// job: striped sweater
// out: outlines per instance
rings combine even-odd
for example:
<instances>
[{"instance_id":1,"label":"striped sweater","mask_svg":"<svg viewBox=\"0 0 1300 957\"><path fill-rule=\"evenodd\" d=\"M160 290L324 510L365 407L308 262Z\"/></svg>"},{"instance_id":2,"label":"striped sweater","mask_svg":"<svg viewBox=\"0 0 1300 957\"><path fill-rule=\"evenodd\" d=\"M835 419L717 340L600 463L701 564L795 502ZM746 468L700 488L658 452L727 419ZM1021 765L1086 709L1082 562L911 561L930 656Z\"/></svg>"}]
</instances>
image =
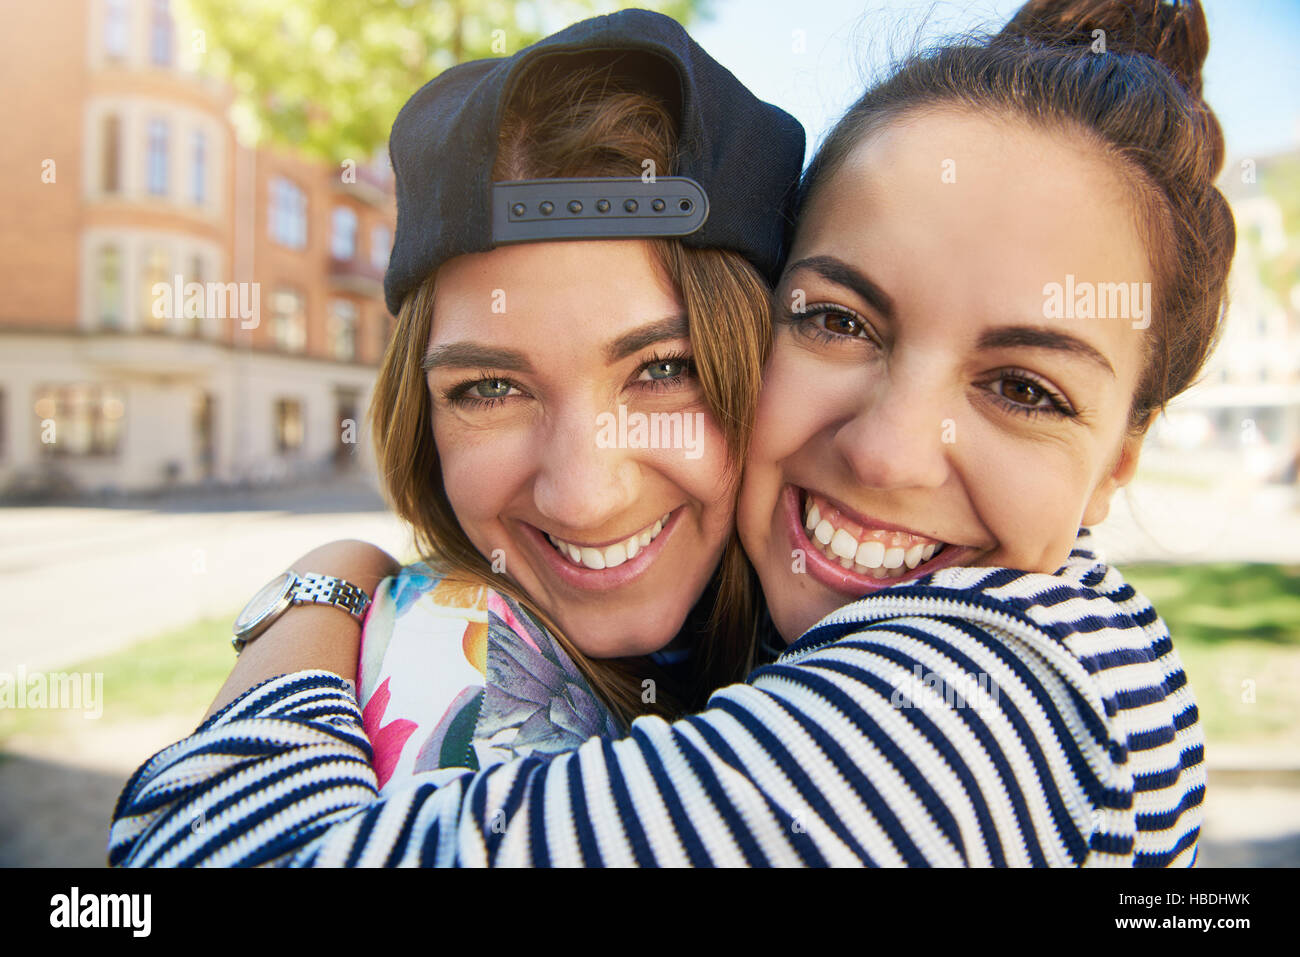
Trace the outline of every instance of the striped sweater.
<instances>
[{"instance_id":1,"label":"striped sweater","mask_svg":"<svg viewBox=\"0 0 1300 957\"><path fill-rule=\"evenodd\" d=\"M1196 704L1167 630L1148 602L1088 550L1085 529L1067 564L1051 575L996 568L950 568L871 595L832 613L746 682L716 691L704 712L673 722L640 717L623 739L592 738L570 753L520 759L434 783L419 778L380 797L351 684L326 672L306 671L275 678L247 691L186 739L152 757L128 782L115 809L108 858L113 866L641 865L1188 866L1194 861L1204 793L1203 741Z\"/></svg>"}]
</instances>

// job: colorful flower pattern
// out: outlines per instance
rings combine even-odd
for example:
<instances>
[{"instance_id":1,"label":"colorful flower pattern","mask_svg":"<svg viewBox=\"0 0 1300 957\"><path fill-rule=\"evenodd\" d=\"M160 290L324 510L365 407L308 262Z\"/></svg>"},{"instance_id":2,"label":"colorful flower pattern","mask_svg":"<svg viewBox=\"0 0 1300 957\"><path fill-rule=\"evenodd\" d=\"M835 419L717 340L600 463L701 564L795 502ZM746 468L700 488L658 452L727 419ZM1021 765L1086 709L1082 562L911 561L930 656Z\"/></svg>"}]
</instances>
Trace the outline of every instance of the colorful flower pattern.
<instances>
[{"instance_id":1,"label":"colorful flower pattern","mask_svg":"<svg viewBox=\"0 0 1300 957\"><path fill-rule=\"evenodd\" d=\"M358 680L364 725L374 747L375 765L381 790L414 776L482 767L528 753L548 754L572 748L594 734L618 735L617 724L575 665L549 633L519 603L481 583L444 579L424 563L417 563L382 581L363 631Z\"/></svg>"}]
</instances>

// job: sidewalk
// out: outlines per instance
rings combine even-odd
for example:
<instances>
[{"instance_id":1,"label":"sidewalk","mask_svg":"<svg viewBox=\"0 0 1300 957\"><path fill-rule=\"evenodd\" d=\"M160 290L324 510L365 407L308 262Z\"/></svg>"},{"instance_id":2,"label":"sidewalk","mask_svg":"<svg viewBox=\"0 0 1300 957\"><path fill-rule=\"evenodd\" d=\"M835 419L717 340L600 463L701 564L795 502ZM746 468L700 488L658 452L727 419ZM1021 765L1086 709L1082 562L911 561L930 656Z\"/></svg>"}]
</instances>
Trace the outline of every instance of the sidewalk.
<instances>
[{"instance_id":1,"label":"sidewalk","mask_svg":"<svg viewBox=\"0 0 1300 957\"><path fill-rule=\"evenodd\" d=\"M15 673L20 664L29 672L58 670L84 659L121 650L142 639L240 608L256 591L302 553L331 540L353 538L370 541L399 558L410 548L405 525L388 512L380 496L360 478L243 494L190 492L117 506L48 506L0 508L0 607L6 608L6 620L0 631L0 671Z\"/></svg>"}]
</instances>

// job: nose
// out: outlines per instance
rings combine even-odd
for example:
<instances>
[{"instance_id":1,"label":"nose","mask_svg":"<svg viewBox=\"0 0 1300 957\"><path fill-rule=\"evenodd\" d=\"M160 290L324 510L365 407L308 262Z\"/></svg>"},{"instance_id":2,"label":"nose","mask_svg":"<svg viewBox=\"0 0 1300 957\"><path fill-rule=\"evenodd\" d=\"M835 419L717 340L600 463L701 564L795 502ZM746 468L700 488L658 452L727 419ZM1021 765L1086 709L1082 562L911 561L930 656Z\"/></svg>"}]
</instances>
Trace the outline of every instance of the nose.
<instances>
[{"instance_id":1,"label":"nose","mask_svg":"<svg viewBox=\"0 0 1300 957\"><path fill-rule=\"evenodd\" d=\"M533 489L535 504L541 514L564 530L595 532L608 529L616 517L635 503L641 491L641 471L634 452L623 448L604 448L598 444L597 412L575 410L552 423L541 436L541 446Z\"/></svg>"},{"instance_id":2,"label":"nose","mask_svg":"<svg viewBox=\"0 0 1300 957\"><path fill-rule=\"evenodd\" d=\"M874 383L836 432L832 443L860 485L875 489L939 488L947 480L950 467L949 454L960 439L956 432L956 419L949 414L953 409L932 386L934 379L907 374L896 369Z\"/></svg>"}]
</instances>

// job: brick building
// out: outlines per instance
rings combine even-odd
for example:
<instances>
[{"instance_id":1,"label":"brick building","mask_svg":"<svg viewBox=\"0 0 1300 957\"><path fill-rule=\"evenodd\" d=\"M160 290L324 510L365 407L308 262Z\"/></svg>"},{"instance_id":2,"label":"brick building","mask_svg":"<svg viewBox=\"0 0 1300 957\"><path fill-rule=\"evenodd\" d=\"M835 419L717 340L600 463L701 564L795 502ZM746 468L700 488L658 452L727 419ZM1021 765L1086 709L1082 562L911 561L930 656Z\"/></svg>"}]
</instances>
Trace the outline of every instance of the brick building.
<instances>
[{"instance_id":1,"label":"brick building","mask_svg":"<svg viewBox=\"0 0 1300 957\"><path fill-rule=\"evenodd\" d=\"M0 482L0 495L65 483L87 491L148 489L165 485L277 480L348 467L374 468L365 414L376 370L394 323L383 305L381 282L392 240L395 207L388 163L323 165L280 151L242 146L228 117L230 89L201 73L190 29L176 22L168 0L48 0L8 7L0 47L5 92L0 105L10 143L0 154Z\"/></svg>"}]
</instances>

